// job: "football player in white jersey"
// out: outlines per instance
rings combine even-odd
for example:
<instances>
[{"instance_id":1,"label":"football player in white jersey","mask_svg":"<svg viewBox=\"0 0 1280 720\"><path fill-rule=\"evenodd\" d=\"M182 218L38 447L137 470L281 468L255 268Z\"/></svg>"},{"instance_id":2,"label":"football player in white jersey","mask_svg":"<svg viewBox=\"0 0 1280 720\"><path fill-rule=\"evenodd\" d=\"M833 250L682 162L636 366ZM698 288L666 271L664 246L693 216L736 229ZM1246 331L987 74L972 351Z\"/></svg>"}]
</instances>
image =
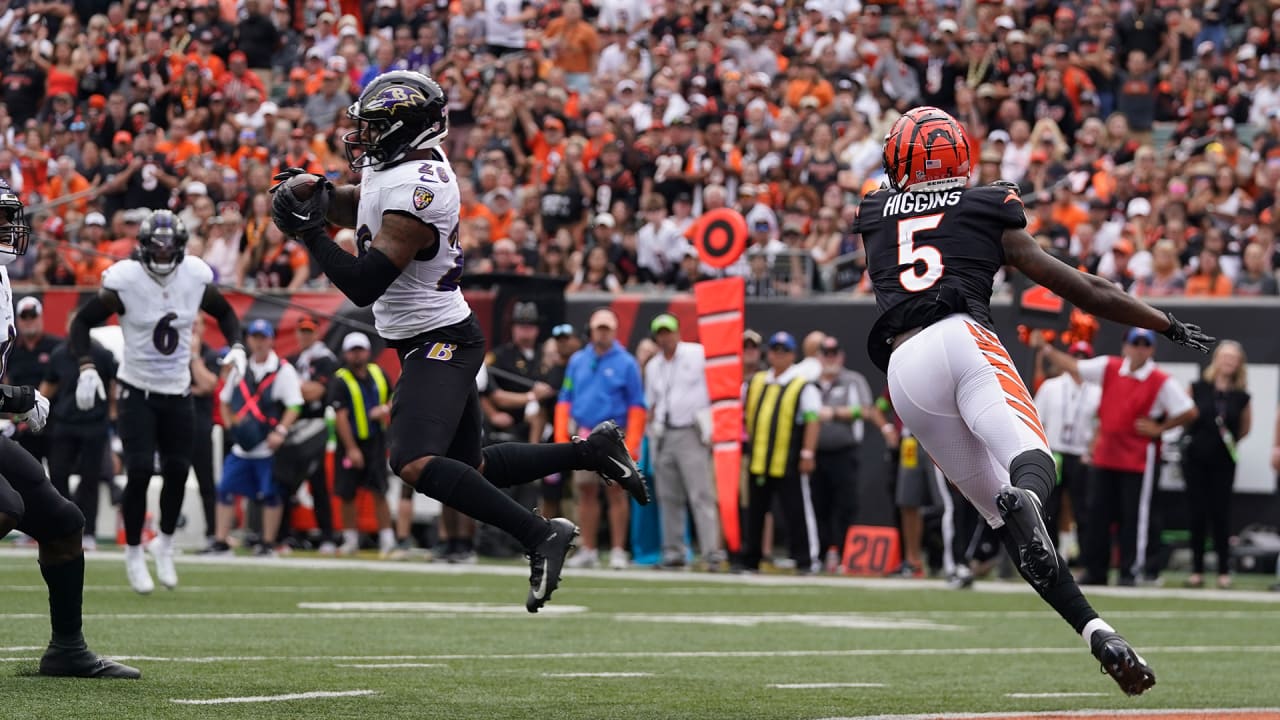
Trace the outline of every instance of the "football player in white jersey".
<instances>
[{"instance_id":1,"label":"football player in white jersey","mask_svg":"<svg viewBox=\"0 0 1280 720\"><path fill-rule=\"evenodd\" d=\"M81 540L85 520L77 506L54 489L39 461L12 439L0 437L0 539L16 528L39 542L39 565L48 589L52 637L38 669L42 675L136 679L142 675L138 670L97 656L88 649L82 634L82 602L84 578L84 558ZM14 326L13 301L6 267L26 252L31 237L22 202L5 181L0 178L0 327L5 331L0 346L0 376L18 334ZM0 413L25 422L37 432L44 427L49 411L49 402L34 387L0 385Z\"/></svg>"},{"instance_id":2,"label":"football player in white jersey","mask_svg":"<svg viewBox=\"0 0 1280 720\"><path fill-rule=\"evenodd\" d=\"M566 519L543 520L499 489L572 469L594 470L625 487L641 504L649 502L643 481L615 423L602 423L586 440L557 444L504 443L481 448L481 409L474 380L483 362L486 340L459 287L464 262L457 235L460 205L458 180L439 146L448 134L447 97L433 80L418 72L392 71L376 77L347 111L357 128L344 137L351 168L361 174L361 183L334 188L324 179L293 168L277 176L280 184L273 188L273 219L283 232L301 239L334 285L359 306L372 305L377 331L400 356L402 372L393 401L389 436L391 465L396 474L419 492L513 535L526 547L532 567L526 609L536 613L558 585L561 567L579 529ZM327 223L356 229L358 257L343 251L326 233Z\"/></svg>"},{"instance_id":3,"label":"football player in white jersey","mask_svg":"<svg viewBox=\"0 0 1280 720\"><path fill-rule=\"evenodd\" d=\"M118 262L103 273L102 289L80 309L70 329L70 351L80 359L81 372L76 391L77 406L86 410L107 397L89 353L89 330L118 314L124 338L124 356L118 375L119 434L123 445L127 482L123 497L123 515L126 538L126 573L133 590L146 595L155 589L140 542L146 515L146 494L154 469L154 458L158 450L163 484L160 499L160 532L148 547L156 562L157 575L165 588L176 588L178 580L173 561L173 534L177 527L194 446L194 408L190 390L190 359L192 324L201 310L213 316L232 348L224 359L242 377L247 357L240 342L240 323L232 308L213 284L212 270L198 257L184 255L188 234L181 220L169 210L158 210L140 224L136 257Z\"/></svg>"}]
</instances>

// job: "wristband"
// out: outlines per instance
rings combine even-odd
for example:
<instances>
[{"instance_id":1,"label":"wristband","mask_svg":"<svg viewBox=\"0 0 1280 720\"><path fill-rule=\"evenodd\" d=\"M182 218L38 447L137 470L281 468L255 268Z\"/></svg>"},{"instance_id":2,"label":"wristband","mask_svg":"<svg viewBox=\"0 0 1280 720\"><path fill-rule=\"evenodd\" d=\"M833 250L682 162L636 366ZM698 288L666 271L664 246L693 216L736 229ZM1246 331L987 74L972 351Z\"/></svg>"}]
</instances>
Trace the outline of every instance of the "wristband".
<instances>
[{"instance_id":1,"label":"wristband","mask_svg":"<svg viewBox=\"0 0 1280 720\"><path fill-rule=\"evenodd\" d=\"M856 405L850 407L851 419L854 421L860 420L862 416L861 407Z\"/></svg>"},{"instance_id":2,"label":"wristband","mask_svg":"<svg viewBox=\"0 0 1280 720\"><path fill-rule=\"evenodd\" d=\"M880 427L881 433L887 434L893 431L896 427L891 423L886 423Z\"/></svg>"},{"instance_id":3,"label":"wristband","mask_svg":"<svg viewBox=\"0 0 1280 720\"><path fill-rule=\"evenodd\" d=\"M806 459L811 459L815 458L815 451L807 449L802 449L800 452L800 457Z\"/></svg>"},{"instance_id":4,"label":"wristband","mask_svg":"<svg viewBox=\"0 0 1280 720\"><path fill-rule=\"evenodd\" d=\"M289 428L283 425L277 425L273 428L273 432L279 433L286 436L289 432Z\"/></svg>"}]
</instances>

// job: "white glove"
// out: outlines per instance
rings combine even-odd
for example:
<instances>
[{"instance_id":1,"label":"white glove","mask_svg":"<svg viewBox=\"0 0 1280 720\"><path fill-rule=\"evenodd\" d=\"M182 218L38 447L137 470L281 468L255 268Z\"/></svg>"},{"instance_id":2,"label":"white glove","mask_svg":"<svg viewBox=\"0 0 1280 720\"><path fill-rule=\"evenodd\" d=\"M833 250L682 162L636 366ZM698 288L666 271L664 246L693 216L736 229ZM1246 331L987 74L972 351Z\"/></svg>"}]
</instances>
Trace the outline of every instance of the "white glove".
<instances>
[{"instance_id":1,"label":"white glove","mask_svg":"<svg viewBox=\"0 0 1280 720\"><path fill-rule=\"evenodd\" d=\"M231 372L227 380L234 378L244 378L247 368L247 356L244 348L241 344L235 343L219 363L224 366L231 365Z\"/></svg>"},{"instance_id":2,"label":"white glove","mask_svg":"<svg viewBox=\"0 0 1280 720\"><path fill-rule=\"evenodd\" d=\"M50 408L50 404L49 400L36 390L35 395L35 405L30 411L21 414L15 415L15 419L26 423L32 432L39 432L45 428ZM98 377L96 371L92 371L95 379ZM100 379L99 382L99 387L101 387Z\"/></svg>"},{"instance_id":3,"label":"white glove","mask_svg":"<svg viewBox=\"0 0 1280 720\"><path fill-rule=\"evenodd\" d=\"M95 367L91 365L85 365L81 369L75 395L77 408L82 411L91 410L98 401L107 399L105 387ZM43 418L40 424L43 425Z\"/></svg>"}]
</instances>

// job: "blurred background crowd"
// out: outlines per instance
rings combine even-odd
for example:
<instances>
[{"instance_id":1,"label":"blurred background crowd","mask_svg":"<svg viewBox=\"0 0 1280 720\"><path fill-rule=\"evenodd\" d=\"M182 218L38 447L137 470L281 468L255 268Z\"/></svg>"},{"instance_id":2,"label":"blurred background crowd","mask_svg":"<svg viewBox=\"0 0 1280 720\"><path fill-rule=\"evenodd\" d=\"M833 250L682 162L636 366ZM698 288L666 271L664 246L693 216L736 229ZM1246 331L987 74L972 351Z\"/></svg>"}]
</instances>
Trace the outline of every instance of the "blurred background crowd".
<instances>
[{"instance_id":1,"label":"blurred background crowd","mask_svg":"<svg viewBox=\"0 0 1280 720\"><path fill-rule=\"evenodd\" d=\"M18 283L95 286L102 267L130 251L140 209L177 209L193 231L192 251L210 261L221 282L262 289L326 286L302 250L271 227L266 191L274 171L294 165L350 182L341 136L351 128L344 110L376 74L396 67L426 71L449 93L452 130L446 145L463 189L462 236L470 272L543 273L567 278L570 291L655 287L683 288L712 273L690 250L702 212L729 205L746 216L750 252L727 273L749 276L748 293L766 296L838 291L864 293L860 239L849 231L859 197L882 180L881 137L898 112L919 104L935 104L960 118L970 133L975 183L1005 178L1022 183L1032 232L1060 256L1142 295L1276 295L1275 194L1280 175L1280 12L1264 2L985 0L771 0L762 4L677 0L81 0L69 2L0 1L0 172L29 204L39 249L10 269Z\"/></svg>"}]
</instances>

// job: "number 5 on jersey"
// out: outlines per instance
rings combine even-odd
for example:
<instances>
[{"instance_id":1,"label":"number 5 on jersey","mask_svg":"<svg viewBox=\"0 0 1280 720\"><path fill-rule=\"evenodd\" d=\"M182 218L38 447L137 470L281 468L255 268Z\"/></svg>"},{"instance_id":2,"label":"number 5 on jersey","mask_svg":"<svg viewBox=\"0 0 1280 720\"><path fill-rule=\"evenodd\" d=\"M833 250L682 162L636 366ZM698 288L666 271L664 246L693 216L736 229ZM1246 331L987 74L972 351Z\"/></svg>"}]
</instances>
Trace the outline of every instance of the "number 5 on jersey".
<instances>
[{"instance_id":1,"label":"number 5 on jersey","mask_svg":"<svg viewBox=\"0 0 1280 720\"><path fill-rule=\"evenodd\" d=\"M909 292L921 292L927 290L937 283L943 274L944 266L941 253L934 247L926 245L916 246L914 237L917 232L936 229L942 221L943 213L907 218L898 221L897 229L898 245L898 263L909 267L900 273L899 278L901 286ZM918 266L923 263L923 273Z\"/></svg>"}]
</instances>

